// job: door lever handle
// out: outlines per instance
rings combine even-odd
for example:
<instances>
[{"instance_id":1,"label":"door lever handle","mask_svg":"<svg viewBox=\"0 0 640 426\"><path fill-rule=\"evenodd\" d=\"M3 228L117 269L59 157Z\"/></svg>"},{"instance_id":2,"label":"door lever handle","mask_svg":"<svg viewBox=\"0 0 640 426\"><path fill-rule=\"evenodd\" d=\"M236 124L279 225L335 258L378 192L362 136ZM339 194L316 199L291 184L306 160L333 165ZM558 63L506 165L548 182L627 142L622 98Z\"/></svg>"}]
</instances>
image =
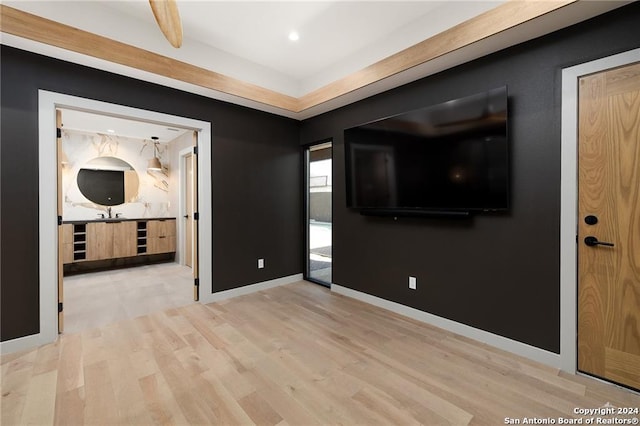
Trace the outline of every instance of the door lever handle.
<instances>
[{"instance_id":1,"label":"door lever handle","mask_svg":"<svg viewBox=\"0 0 640 426\"><path fill-rule=\"evenodd\" d=\"M184 218L189 218L189 215L187 214L182 217Z\"/></svg>"},{"instance_id":2,"label":"door lever handle","mask_svg":"<svg viewBox=\"0 0 640 426\"><path fill-rule=\"evenodd\" d=\"M586 237L585 237L584 241L586 245L592 247L600 245L605 246L614 247L614 243L604 242L600 242L596 237L592 236L588 236Z\"/></svg>"}]
</instances>

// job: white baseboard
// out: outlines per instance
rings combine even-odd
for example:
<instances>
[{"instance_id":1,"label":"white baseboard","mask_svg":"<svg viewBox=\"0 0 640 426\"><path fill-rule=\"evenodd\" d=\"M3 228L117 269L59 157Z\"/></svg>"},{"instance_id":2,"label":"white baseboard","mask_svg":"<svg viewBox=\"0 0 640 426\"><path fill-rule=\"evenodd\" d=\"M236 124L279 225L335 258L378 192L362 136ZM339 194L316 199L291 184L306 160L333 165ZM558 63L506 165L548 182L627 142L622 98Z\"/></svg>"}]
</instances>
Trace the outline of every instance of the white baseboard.
<instances>
[{"instance_id":1,"label":"white baseboard","mask_svg":"<svg viewBox=\"0 0 640 426\"><path fill-rule=\"evenodd\" d=\"M303 274L297 274L254 284L210 294L201 295L200 301L203 303L211 303L256 292L296 282L303 280Z\"/></svg>"},{"instance_id":2,"label":"white baseboard","mask_svg":"<svg viewBox=\"0 0 640 426\"><path fill-rule=\"evenodd\" d=\"M36 348L40 346L48 343L52 343L52 341L44 336L44 333L37 333L35 334L26 336L5 341L0 343L0 354L4 355L6 354L18 352Z\"/></svg>"},{"instance_id":3,"label":"white baseboard","mask_svg":"<svg viewBox=\"0 0 640 426\"><path fill-rule=\"evenodd\" d=\"M413 319L480 342L494 347L535 361L556 368L561 369L561 359L560 355L482 330L469 326L400 304L338 285L332 283L331 291L396 313Z\"/></svg>"}]
</instances>

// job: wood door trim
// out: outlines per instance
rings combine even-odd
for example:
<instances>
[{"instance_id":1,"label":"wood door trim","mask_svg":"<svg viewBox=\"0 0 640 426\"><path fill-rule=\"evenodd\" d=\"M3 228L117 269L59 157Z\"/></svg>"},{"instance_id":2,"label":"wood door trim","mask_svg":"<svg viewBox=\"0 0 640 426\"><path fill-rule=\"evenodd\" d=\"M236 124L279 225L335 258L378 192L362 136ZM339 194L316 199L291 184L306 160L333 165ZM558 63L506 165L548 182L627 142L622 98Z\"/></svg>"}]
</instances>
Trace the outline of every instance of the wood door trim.
<instances>
[{"instance_id":1,"label":"wood door trim","mask_svg":"<svg viewBox=\"0 0 640 426\"><path fill-rule=\"evenodd\" d=\"M64 332L64 313L62 308L64 305L64 282L63 275L64 261L68 254L67 248L68 231L68 227L65 228L60 221L63 216L62 191L62 164L63 152L62 135L61 130L63 125L62 118L62 111L56 108L56 151L57 173L57 184L56 188L58 223L58 234L57 265L58 271L57 278L58 284L57 288L58 298L58 333Z\"/></svg>"},{"instance_id":2,"label":"wood door trim","mask_svg":"<svg viewBox=\"0 0 640 426\"><path fill-rule=\"evenodd\" d=\"M183 191L182 199L183 207L184 219L183 223L184 235L182 247L184 247L184 264L189 267L193 267L193 190L192 192L193 184L193 152L189 151L186 155L180 156L181 166L183 167L184 179L181 185L181 191Z\"/></svg>"},{"instance_id":3,"label":"wood door trim","mask_svg":"<svg viewBox=\"0 0 640 426\"><path fill-rule=\"evenodd\" d=\"M297 102L295 98L231 77L161 55L137 47L85 31L0 4L0 31L82 54L182 81L290 111L296 111Z\"/></svg>"},{"instance_id":4,"label":"wood door trim","mask_svg":"<svg viewBox=\"0 0 640 426\"><path fill-rule=\"evenodd\" d=\"M20 37L145 71L260 103L294 113L298 113L332 100L386 78L443 56L568 6L580 0L559 0L555 1L510 1L377 62L363 69L298 98L287 95L247 82L161 55L0 4L0 31Z\"/></svg>"},{"instance_id":5,"label":"wood door trim","mask_svg":"<svg viewBox=\"0 0 640 426\"><path fill-rule=\"evenodd\" d=\"M301 97L298 109L302 111L308 109L409 69L451 53L485 39L552 12L576 1L536 1L530 2L524 1L510 1L440 33L358 71Z\"/></svg>"},{"instance_id":6,"label":"wood door trim","mask_svg":"<svg viewBox=\"0 0 640 426\"><path fill-rule=\"evenodd\" d=\"M194 301L200 301L200 290L199 285L200 281L199 258L200 253L199 248L200 239L199 234L200 225L199 224L199 217L196 221L193 217L192 224L192 268L194 280ZM194 150L192 154L192 171L193 175L192 182L192 202L193 212L199 214L199 208L200 204L198 188L199 184L198 176L198 143L199 135L197 131L194 131L192 141Z\"/></svg>"}]
</instances>

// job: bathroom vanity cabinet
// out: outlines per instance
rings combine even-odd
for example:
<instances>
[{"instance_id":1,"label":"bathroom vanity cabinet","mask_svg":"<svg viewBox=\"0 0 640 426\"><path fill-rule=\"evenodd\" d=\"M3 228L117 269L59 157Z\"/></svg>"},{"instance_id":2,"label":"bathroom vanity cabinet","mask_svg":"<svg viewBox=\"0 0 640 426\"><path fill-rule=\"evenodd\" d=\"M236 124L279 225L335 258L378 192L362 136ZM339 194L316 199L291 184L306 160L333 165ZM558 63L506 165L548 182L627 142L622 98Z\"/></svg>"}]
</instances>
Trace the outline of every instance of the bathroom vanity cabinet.
<instances>
[{"instance_id":1,"label":"bathroom vanity cabinet","mask_svg":"<svg viewBox=\"0 0 640 426\"><path fill-rule=\"evenodd\" d=\"M176 248L176 220L151 220L146 222L147 228L147 254L153 254L171 252L175 252Z\"/></svg>"},{"instance_id":2,"label":"bathroom vanity cabinet","mask_svg":"<svg viewBox=\"0 0 640 426\"><path fill-rule=\"evenodd\" d=\"M98 222L88 223L86 229L87 248L86 249L86 260L98 260L132 256L136 255L136 222L128 221L122 222L106 221L104 222Z\"/></svg>"},{"instance_id":3,"label":"bathroom vanity cabinet","mask_svg":"<svg viewBox=\"0 0 640 426\"><path fill-rule=\"evenodd\" d=\"M172 218L158 218L160 219L115 220L73 221L64 223L62 233L62 249L63 263L67 264L79 262L124 258L156 254L176 252L176 220Z\"/></svg>"}]
</instances>

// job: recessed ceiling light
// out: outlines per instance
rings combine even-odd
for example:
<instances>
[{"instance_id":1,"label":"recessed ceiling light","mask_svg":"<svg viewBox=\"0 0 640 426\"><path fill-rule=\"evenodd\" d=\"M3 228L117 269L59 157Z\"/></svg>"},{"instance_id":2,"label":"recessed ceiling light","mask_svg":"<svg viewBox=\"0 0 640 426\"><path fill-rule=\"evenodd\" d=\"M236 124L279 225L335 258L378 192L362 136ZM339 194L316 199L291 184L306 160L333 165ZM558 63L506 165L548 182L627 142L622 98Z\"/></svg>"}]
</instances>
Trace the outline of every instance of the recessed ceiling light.
<instances>
[{"instance_id":1,"label":"recessed ceiling light","mask_svg":"<svg viewBox=\"0 0 640 426\"><path fill-rule=\"evenodd\" d=\"M115 133L115 130L111 129L107 129L107 132L111 133Z\"/></svg>"},{"instance_id":2,"label":"recessed ceiling light","mask_svg":"<svg viewBox=\"0 0 640 426\"><path fill-rule=\"evenodd\" d=\"M289 40L294 41L298 41L299 39L299 34L295 31L291 31L288 36Z\"/></svg>"}]
</instances>

